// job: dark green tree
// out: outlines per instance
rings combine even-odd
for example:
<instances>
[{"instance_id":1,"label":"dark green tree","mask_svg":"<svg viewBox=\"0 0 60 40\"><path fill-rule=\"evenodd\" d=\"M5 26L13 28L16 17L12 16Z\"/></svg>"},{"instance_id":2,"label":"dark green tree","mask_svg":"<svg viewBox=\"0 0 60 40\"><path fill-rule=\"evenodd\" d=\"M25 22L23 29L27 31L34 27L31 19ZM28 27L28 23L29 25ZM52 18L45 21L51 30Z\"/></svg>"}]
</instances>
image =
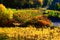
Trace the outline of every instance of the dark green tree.
<instances>
[{"instance_id":1,"label":"dark green tree","mask_svg":"<svg viewBox=\"0 0 60 40\"><path fill-rule=\"evenodd\" d=\"M29 8L36 7L34 8L39 7L40 7L41 4L40 3L38 0L0 0L0 3L4 4L6 7L17 8Z\"/></svg>"}]
</instances>

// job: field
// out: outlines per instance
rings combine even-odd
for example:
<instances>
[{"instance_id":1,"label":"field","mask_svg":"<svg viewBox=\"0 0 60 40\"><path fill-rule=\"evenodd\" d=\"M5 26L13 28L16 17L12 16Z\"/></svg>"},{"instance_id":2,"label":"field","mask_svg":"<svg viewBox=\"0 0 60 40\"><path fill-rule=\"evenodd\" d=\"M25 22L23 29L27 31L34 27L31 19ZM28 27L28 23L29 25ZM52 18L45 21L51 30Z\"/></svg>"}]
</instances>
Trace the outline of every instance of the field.
<instances>
[{"instance_id":1,"label":"field","mask_svg":"<svg viewBox=\"0 0 60 40\"><path fill-rule=\"evenodd\" d=\"M14 27L8 28L0 28L0 40L60 40L60 28L53 28L55 29L49 28L37 28L30 26L25 28L19 27L12 28Z\"/></svg>"}]
</instances>

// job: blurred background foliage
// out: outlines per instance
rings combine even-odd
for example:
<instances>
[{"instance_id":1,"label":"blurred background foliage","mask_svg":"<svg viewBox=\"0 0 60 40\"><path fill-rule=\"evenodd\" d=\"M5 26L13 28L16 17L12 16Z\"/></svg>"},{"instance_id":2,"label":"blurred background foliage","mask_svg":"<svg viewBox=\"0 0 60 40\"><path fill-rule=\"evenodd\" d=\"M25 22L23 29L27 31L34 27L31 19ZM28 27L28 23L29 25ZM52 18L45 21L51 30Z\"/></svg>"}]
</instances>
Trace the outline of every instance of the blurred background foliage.
<instances>
[{"instance_id":1,"label":"blurred background foliage","mask_svg":"<svg viewBox=\"0 0 60 40\"><path fill-rule=\"evenodd\" d=\"M0 3L3 3L6 7L17 8L17 9L20 8L41 8L39 7L43 8L42 7L49 9L50 9L54 10L52 9L56 10L60 10L60 0L0 0Z\"/></svg>"}]
</instances>

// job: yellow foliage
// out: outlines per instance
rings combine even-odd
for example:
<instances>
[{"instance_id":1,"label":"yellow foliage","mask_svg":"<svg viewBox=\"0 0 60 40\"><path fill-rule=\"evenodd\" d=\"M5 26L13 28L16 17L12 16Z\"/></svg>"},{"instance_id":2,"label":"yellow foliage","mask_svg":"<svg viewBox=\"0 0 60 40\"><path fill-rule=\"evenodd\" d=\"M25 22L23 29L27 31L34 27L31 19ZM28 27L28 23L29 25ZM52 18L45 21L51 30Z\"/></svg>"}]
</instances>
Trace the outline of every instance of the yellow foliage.
<instances>
[{"instance_id":1,"label":"yellow foliage","mask_svg":"<svg viewBox=\"0 0 60 40\"><path fill-rule=\"evenodd\" d=\"M8 13L8 18L11 19L13 18L13 11L10 9L9 8L7 15Z\"/></svg>"},{"instance_id":2,"label":"yellow foliage","mask_svg":"<svg viewBox=\"0 0 60 40\"><path fill-rule=\"evenodd\" d=\"M44 37L44 40L50 40L48 39L55 40L60 40L60 32L56 32L60 29L56 28L55 27L52 31L50 28L42 28L44 29L40 28L39 29L39 30L31 26L30 27L22 28L23 27L16 28L18 27L12 28L0 28L0 33L4 33L2 32L7 33L8 36L11 37L16 37L17 39L18 35L18 33L20 37L24 37L22 38L23 40L25 36L27 38L37 38L39 40L39 39L43 39ZM53 36L53 38L50 37ZM50 35L50 33L51 33L51 34Z\"/></svg>"},{"instance_id":3,"label":"yellow foliage","mask_svg":"<svg viewBox=\"0 0 60 40\"><path fill-rule=\"evenodd\" d=\"M32 4L34 4L34 2L32 1L28 1Z\"/></svg>"},{"instance_id":4,"label":"yellow foliage","mask_svg":"<svg viewBox=\"0 0 60 40\"><path fill-rule=\"evenodd\" d=\"M6 8L3 4L0 4L0 10L1 12L5 12Z\"/></svg>"},{"instance_id":5,"label":"yellow foliage","mask_svg":"<svg viewBox=\"0 0 60 40\"><path fill-rule=\"evenodd\" d=\"M43 34L49 34L50 30L48 29L43 29Z\"/></svg>"},{"instance_id":6,"label":"yellow foliage","mask_svg":"<svg viewBox=\"0 0 60 40\"><path fill-rule=\"evenodd\" d=\"M38 0L41 4L42 6L43 4L43 0Z\"/></svg>"}]
</instances>

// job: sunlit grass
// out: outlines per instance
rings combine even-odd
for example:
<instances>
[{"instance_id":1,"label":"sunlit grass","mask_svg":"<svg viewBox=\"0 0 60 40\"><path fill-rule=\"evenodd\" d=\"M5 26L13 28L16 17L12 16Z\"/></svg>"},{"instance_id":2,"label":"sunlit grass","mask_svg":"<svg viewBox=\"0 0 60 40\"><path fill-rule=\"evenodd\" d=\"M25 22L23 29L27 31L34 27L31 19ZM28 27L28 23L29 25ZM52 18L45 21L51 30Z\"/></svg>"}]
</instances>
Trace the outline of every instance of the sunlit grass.
<instances>
[{"instance_id":1,"label":"sunlit grass","mask_svg":"<svg viewBox=\"0 0 60 40\"><path fill-rule=\"evenodd\" d=\"M28 27L24 28L26 27L22 28L24 27L18 27L12 28L14 27L9 28L5 27L7 28L0 28L0 33L5 33L10 37L16 37L18 40L18 35L19 37L19 38L24 40L27 39L25 40L31 39L44 40L42 39L46 40L50 40L48 39L55 40L60 40L59 36L60 38L60 29L58 28L51 29L49 28L37 28L30 26Z\"/></svg>"}]
</instances>

